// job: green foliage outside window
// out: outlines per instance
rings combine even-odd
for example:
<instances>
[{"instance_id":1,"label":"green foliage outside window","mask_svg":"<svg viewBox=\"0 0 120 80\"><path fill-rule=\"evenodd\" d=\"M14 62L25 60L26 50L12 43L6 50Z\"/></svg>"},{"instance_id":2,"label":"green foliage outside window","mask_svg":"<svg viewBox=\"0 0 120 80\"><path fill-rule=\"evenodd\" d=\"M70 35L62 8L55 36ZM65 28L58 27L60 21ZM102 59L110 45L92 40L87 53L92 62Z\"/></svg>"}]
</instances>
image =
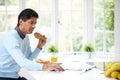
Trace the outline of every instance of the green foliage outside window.
<instances>
[{"instance_id":1,"label":"green foliage outside window","mask_svg":"<svg viewBox=\"0 0 120 80\"><path fill-rule=\"evenodd\" d=\"M109 30L114 31L114 11L110 11L106 12L106 28Z\"/></svg>"},{"instance_id":2,"label":"green foliage outside window","mask_svg":"<svg viewBox=\"0 0 120 80\"><path fill-rule=\"evenodd\" d=\"M5 5L5 0L0 0L0 5Z\"/></svg>"},{"instance_id":3,"label":"green foliage outside window","mask_svg":"<svg viewBox=\"0 0 120 80\"><path fill-rule=\"evenodd\" d=\"M0 0L0 5L5 5L7 2L7 5L15 5L20 1L18 0L13 0L15 1L11 0ZM5 4L5 2L6 2L6 3Z\"/></svg>"},{"instance_id":4,"label":"green foliage outside window","mask_svg":"<svg viewBox=\"0 0 120 80\"><path fill-rule=\"evenodd\" d=\"M101 10L96 10L95 13L96 17L95 15L95 27L96 31L99 31L95 33L95 41L96 51L102 51L106 50L106 52L110 52L113 51L114 43L114 0L95 0L95 1L97 4L94 5L97 6L94 8L101 8ZM105 4L102 3L105 2ZM99 6L97 5L98 4L99 4ZM103 32L105 31L106 33ZM106 35L106 39L105 37Z\"/></svg>"},{"instance_id":5,"label":"green foliage outside window","mask_svg":"<svg viewBox=\"0 0 120 80\"><path fill-rule=\"evenodd\" d=\"M5 31L5 26L4 28L5 24L5 15L4 14L0 14L0 31L1 33L4 29Z\"/></svg>"},{"instance_id":6,"label":"green foliage outside window","mask_svg":"<svg viewBox=\"0 0 120 80\"><path fill-rule=\"evenodd\" d=\"M73 39L73 51L80 51L82 47L82 40L81 42L82 38L81 36L76 37L76 35Z\"/></svg>"},{"instance_id":7,"label":"green foliage outside window","mask_svg":"<svg viewBox=\"0 0 120 80\"><path fill-rule=\"evenodd\" d=\"M107 7L105 8L114 9L114 0L105 0L106 4L105 6Z\"/></svg>"}]
</instances>

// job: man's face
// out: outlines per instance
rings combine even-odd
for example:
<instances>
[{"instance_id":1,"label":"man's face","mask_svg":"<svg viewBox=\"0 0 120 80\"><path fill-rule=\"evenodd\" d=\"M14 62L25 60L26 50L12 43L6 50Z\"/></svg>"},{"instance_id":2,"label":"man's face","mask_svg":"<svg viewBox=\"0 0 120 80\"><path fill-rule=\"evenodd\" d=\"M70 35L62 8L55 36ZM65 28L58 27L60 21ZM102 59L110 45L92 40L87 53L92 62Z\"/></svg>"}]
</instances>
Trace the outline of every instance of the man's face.
<instances>
[{"instance_id":1,"label":"man's face","mask_svg":"<svg viewBox=\"0 0 120 80\"><path fill-rule=\"evenodd\" d=\"M20 23L20 28L21 32L25 35L27 34L31 34L33 31L35 27L35 25L37 22L37 18L35 17L31 17L31 18L25 21L25 23L21 18Z\"/></svg>"}]
</instances>

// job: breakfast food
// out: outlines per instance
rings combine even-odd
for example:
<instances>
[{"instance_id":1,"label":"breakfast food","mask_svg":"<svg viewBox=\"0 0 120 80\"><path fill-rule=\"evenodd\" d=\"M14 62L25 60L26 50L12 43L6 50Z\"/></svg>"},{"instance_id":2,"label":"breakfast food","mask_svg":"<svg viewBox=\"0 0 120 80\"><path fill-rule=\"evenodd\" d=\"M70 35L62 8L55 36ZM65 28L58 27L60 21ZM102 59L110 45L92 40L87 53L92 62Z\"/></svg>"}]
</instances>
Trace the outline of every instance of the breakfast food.
<instances>
[{"instance_id":1,"label":"breakfast food","mask_svg":"<svg viewBox=\"0 0 120 80\"><path fill-rule=\"evenodd\" d=\"M41 34L37 32L34 33L35 38L43 40L46 40L46 37Z\"/></svg>"},{"instance_id":2,"label":"breakfast food","mask_svg":"<svg viewBox=\"0 0 120 80\"><path fill-rule=\"evenodd\" d=\"M47 60L45 60L37 59L36 62L42 64L50 64L50 66L62 65L61 64L63 63L53 63Z\"/></svg>"},{"instance_id":3,"label":"breakfast food","mask_svg":"<svg viewBox=\"0 0 120 80\"><path fill-rule=\"evenodd\" d=\"M42 64L50 64L50 61L40 60L42 59L37 59L36 62Z\"/></svg>"}]
</instances>

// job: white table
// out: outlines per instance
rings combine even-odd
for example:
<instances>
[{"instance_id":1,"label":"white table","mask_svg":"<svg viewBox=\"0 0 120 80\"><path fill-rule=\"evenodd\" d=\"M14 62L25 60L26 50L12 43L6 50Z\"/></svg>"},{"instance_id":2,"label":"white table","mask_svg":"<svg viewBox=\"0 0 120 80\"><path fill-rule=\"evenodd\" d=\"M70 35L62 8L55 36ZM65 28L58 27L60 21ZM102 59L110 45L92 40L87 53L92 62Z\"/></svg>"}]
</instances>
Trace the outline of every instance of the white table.
<instances>
[{"instance_id":1,"label":"white table","mask_svg":"<svg viewBox=\"0 0 120 80\"><path fill-rule=\"evenodd\" d=\"M116 79L107 78L103 76L105 75L101 74L103 72L97 69L94 69L85 73L81 74L80 73L76 71L75 73L75 71L71 71L59 72L51 72L37 71L30 71L29 73L37 80L114 80Z\"/></svg>"},{"instance_id":2,"label":"white table","mask_svg":"<svg viewBox=\"0 0 120 80\"><path fill-rule=\"evenodd\" d=\"M87 65L83 65L80 67L77 66L82 64L78 64L73 66L74 65L70 66L69 65L70 64L67 64L68 66L65 67L65 65L60 65L62 66L69 69L70 70L67 70L63 72L48 71L31 71L23 70L22 74L23 72L22 76L24 76L28 78L28 80L117 80L115 79L105 77L102 70L96 68L92 68L92 65L91 67L92 69L86 72L85 73L83 69L82 71L78 69L78 68L82 69L83 67L86 68L89 66L85 67ZM76 66L78 67L75 67Z\"/></svg>"},{"instance_id":3,"label":"white table","mask_svg":"<svg viewBox=\"0 0 120 80\"><path fill-rule=\"evenodd\" d=\"M81 59L83 58L80 56L61 56L63 57L59 58L59 62L62 62L62 65L61 66L65 69L69 69L63 72L59 72L43 71L29 71L23 70L21 75L27 77L28 79L29 80L115 80L117 79L108 78L104 76L103 71L97 68L93 68L90 70L86 72L84 72L86 68L87 69L92 67L94 67L85 63L86 62L92 62L96 61L97 63L96 59L91 59L90 61L85 59ZM103 60L99 60L100 62Z\"/></svg>"}]
</instances>

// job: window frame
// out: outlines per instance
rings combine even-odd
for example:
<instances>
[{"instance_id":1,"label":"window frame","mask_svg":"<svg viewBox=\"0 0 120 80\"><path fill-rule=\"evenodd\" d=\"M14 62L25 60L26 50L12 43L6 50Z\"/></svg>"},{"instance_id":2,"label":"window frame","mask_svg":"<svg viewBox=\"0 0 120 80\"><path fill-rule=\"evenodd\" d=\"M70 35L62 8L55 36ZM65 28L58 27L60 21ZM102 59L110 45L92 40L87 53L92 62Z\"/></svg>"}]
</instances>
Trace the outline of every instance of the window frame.
<instances>
[{"instance_id":1,"label":"window frame","mask_svg":"<svg viewBox=\"0 0 120 80\"><path fill-rule=\"evenodd\" d=\"M83 0L83 8L84 6L83 13L83 17L84 15L83 20L83 38L82 43L85 44L92 43L90 44L95 44L95 40L93 39L95 39L95 35L94 35L96 31L95 32L94 25L94 17L93 19L94 15L94 0ZM51 13L52 19L52 29L51 29L53 33L51 33L52 35L52 39L54 43L58 45L60 33L59 35L59 24L58 26L59 22L58 18L59 12L58 8L59 10L58 3L59 5L59 0L51 0L52 6L52 15ZM27 0L19 0L19 11L20 11L26 8L26 6ZM70 35L70 42L69 40L70 44L70 51L71 53L75 52L73 50L72 35L72 32ZM106 35L104 36L104 40L103 44L104 42L103 48L104 48L103 52L106 52L106 44L105 46L106 42ZM5 5L5 9L6 15L9 15L7 13L8 13L7 9L7 5ZM4 25L6 26L5 31L9 30L7 28L7 24ZM105 34L107 33L105 29L103 33ZM39 7L39 15L41 11ZM5 22L7 22L7 16L6 17ZM115 17L115 20L117 20L117 17ZM115 0L115 4L117 1ZM79 52L81 52L80 50Z\"/></svg>"}]
</instances>

